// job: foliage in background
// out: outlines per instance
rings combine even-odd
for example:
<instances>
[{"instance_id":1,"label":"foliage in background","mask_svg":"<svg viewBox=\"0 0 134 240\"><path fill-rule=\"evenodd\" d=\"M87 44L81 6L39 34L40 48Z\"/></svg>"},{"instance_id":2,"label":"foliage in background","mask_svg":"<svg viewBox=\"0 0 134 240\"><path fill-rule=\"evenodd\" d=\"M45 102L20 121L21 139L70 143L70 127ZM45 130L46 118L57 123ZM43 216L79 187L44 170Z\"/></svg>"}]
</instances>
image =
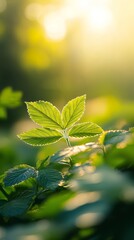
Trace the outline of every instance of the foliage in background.
<instances>
[{"instance_id":1,"label":"foliage in background","mask_svg":"<svg viewBox=\"0 0 134 240\"><path fill-rule=\"evenodd\" d=\"M13 91L11 87L7 87L1 91L0 94L0 118L5 118L3 119L7 118L7 109L14 108L18 107L21 103L22 93L21 91Z\"/></svg>"},{"instance_id":2,"label":"foliage in background","mask_svg":"<svg viewBox=\"0 0 134 240\"><path fill-rule=\"evenodd\" d=\"M21 134L20 137L29 144L42 145L53 143L54 137L53 132L56 131L56 134L60 134L59 139L62 137L66 139L69 146L42 160L38 159L35 166L31 166L27 164L19 165L12 168L5 172L0 178L0 202L1 228L2 235L0 239L15 239L13 240L25 239L34 237L39 240L79 239L104 240L110 239L115 240L119 239L124 240L133 240L134 236L134 222L133 218L134 210L134 180L133 176L134 164L134 127L127 130L114 130L104 131L97 125L93 123L76 123L82 115L84 110L85 96L81 96L74 99L67 103L61 114L53 105L47 102L35 102L27 103L30 116L37 123L42 127L37 130L30 130L30 132ZM96 140L82 145L70 146L72 142L69 136L80 137L85 137L96 134L97 132Z\"/></svg>"}]
</instances>

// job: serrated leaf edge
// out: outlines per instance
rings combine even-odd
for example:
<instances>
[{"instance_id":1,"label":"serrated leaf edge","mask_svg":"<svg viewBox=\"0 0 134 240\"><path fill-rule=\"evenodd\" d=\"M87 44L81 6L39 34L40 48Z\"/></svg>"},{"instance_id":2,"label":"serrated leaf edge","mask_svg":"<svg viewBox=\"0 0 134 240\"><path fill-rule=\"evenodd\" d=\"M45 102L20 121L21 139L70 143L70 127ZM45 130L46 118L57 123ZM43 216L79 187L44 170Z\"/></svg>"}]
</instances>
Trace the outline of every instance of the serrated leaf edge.
<instances>
[{"instance_id":1,"label":"serrated leaf edge","mask_svg":"<svg viewBox=\"0 0 134 240\"><path fill-rule=\"evenodd\" d=\"M77 99L75 98L79 98L83 96L84 98L84 103L83 112L82 113L80 118L79 116L79 120L78 118L77 122L81 119L83 115L85 110L85 106L86 94L85 94L81 96L79 96L68 101L66 105L64 106L62 110L61 115L62 124L64 125L63 121L62 116L63 111L65 108L71 101ZM64 129L70 129L70 127L66 127L68 128L64 127ZM71 127L75 125L75 124L76 123L72 124L72 126ZM67 124L68 126L69 121Z\"/></svg>"},{"instance_id":2,"label":"serrated leaf edge","mask_svg":"<svg viewBox=\"0 0 134 240\"><path fill-rule=\"evenodd\" d=\"M36 129L34 128L32 129L31 129L25 132L21 132L23 133L17 135L18 138L22 141L28 145L33 146L37 147L35 146L39 147L49 145L57 142L63 138L63 136L62 136L57 140L52 143L40 144L35 144L37 145L29 143L22 139L21 136L21 135L33 130L34 129ZM60 133L62 133L60 131L53 129L51 129L56 131ZM41 127L40 129L48 129L48 130L50 129Z\"/></svg>"},{"instance_id":3,"label":"serrated leaf edge","mask_svg":"<svg viewBox=\"0 0 134 240\"><path fill-rule=\"evenodd\" d=\"M29 117L33 122L41 127L43 127L43 126L34 121L31 117L30 114L28 107L28 104L32 103L36 103L41 102L52 104L50 105L53 106L59 113L61 117L61 113L58 108L51 103L47 101L40 100L38 101L33 101L35 102L29 101L31 102L25 102L27 109L28 115ZM50 118L53 122L57 124L61 129L62 131L63 129L63 127L58 123L52 119ZM49 129L55 130L56 129L57 131L60 129L53 128L50 127ZM61 122L62 124L62 119Z\"/></svg>"},{"instance_id":4,"label":"serrated leaf edge","mask_svg":"<svg viewBox=\"0 0 134 240\"><path fill-rule=\"evenodd\" d=\"M81 137L73 136L69 134L69 136L72 138L87 138L91 137L89 138L101 135L104 131L100 126L92 122L82 122L84 123L79 123L74 125L73 127L69 129L69 133L70 133L70 132L73 128L74 127L79 125L83 125L89 123L90 124L94 124L99 127L102 131L102 132L94 134L92 137L92 135L90 136L83 136Z\"/></svg>"},{"instance_id":5,"label":"serrated leaf edge","mask_svg":"<svg viewBox=\"0 0 134 240\"><path fill-rule=\"evenodd\" d=\"M22 166L22 170L24 168L26 168L33 169L35 173L35 177L36 179L37 171L35 168L28 165L26 166L25 164L23 165L24 164L16 166L15 167L10 169L6 171L4 175L6 176L3 178L3 180L5 187L17 186L18 184L22 184L21 183L26 181L26 180L34 178L34 176L32 177L33 176L26 178L28 179L25 179L17 183L10 185L7 186L4 181L4 180L6 177L8 172L12 170L14 170L21 169Z\"/></svg>"}]
</instances>

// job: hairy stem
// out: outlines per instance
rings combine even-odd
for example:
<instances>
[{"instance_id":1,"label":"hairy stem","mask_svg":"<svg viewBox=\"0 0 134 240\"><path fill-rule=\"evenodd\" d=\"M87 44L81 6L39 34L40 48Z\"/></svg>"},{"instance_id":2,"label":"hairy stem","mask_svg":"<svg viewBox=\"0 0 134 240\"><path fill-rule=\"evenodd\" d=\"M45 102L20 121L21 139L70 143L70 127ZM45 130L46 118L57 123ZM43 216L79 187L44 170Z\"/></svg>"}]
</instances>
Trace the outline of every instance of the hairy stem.
<instances>
[{"instance_id":1,"label":"hairy stem","mask_svg":"<svg viewBox=\"0 0 134 240\"><path fill-rule=\"evenodd\" d=\"M64 138L66 141L68 147L71 147L71 145L68 134L67 135L66 128L63 133ZM72 166L72 159L73 158L69 157L71 166Z\"/></svg>"},{"instance_id":2,"label":"hairy stem","mask_svg":"<svg viewBox=\"0 0 134 240\"><path fill-rule=\"evenodd\" d=\"M68 133L67 135L66 128L63 132L63 136L66 141L68 147L71 147L71 142L70 144Z\"/></svg>"}]
</instances>

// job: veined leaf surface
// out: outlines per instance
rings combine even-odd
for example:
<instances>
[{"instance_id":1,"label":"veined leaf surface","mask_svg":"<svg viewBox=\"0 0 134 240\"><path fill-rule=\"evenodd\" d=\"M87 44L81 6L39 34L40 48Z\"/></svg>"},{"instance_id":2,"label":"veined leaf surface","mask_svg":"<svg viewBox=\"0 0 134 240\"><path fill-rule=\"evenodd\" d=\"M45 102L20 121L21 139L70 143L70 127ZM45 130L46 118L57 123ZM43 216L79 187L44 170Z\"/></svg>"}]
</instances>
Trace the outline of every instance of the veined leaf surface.
<instances>
[{"instance_id":1,"label":"veined leaf surface","mask_svg":"<svg viewBox=\"0 0 134 240\"><path fill-rule=\"evenodd\" d=\"M36 123L43 127L53 129L62 129L61 116L59 111L54 105L49 102L41 101L37 101L39 102L26 102L27 107L28 111L29 114L31 119Z\"/></svg>"},{"instance_id":2,"label":"veined leaf surface","mask_svg":"<svg viewBox=\"0 0 134 240\"><path fill-rule=\"evenodd\" d=\"M69 136L76 137L89 137L97 135L102 133L103 129L102 131L102 128L97 125L97 124L89 122L84 122L86 123L81 123L76 125L70 130L69 135Z\"/></svg>"},{"instance_id":3,"label":"veined leaf surface","mask_svg":"<svg viewBox=\"0 0 134 240\"><path fill-rule=\"evenodd\" d=\"M29 131L23 133L17 136L20 138L20 139L29 144L35 146L41 146L49 144L56 142L62 138L62 133L61 135L58 131L49 129L40 128L37 128L33 129Z\"/></svg>"},{"instance_id":4,"label":"veined leaf surface","mask_svg":"<svg viewBox=\"0 0 134 240\"><path fill-rule=\"evenodd\" d=\"M38 180L39 185L40 185L45 188L52 190L55 190L58 186L62 179L62 175L61 174L58 170L54 169L46 168L44 169L39 171L37 180Z\"/></svg>"},{"instance_id":5,"label":"veined leaf surface","mask_svg":"<svg viewBox=\"0 0 134 240\"><path fill-rule=\"evenodd\" d=\"M4 183L6 187L8 186L12 186L20 183L32 177L35 177L36 175L36 171L33 167L26 165L20 165L20 166L13 168L6 172L6 175L4 179Z\"/></svg>"},{"instance_id":6,"label":"veined leaf surface","mask_svg":"<svg viewBox=\"0 0 134 240\"><path fill-rule=\"evenodd\" d=\"M58 162L70 157L74 156L78 154L86 151L90 151L92 149L101 148L101 145L98 145L94 143L91 142L83 145L80 145L72 147L66 148L63 150L59 151L50 158L50 162Z\"/></svg>"},{"instance_id":7,"label":"veined leaf surface","mask_svg":"<svg viewBox=\"0 0 134 240\"><path fill-rule=\"evenodd\" d=\"M129 132L124 130L109 130L111 131L102 132L104 133L100 136L99 141L99 143L106 145L113 144L117 144L121 142L125 141L125 139L129 136Z\"/></svg>"},{"instance_id":8,"label":"veined leaf surface","mask_svg":"<svg viewBox=\"0 0 134 240\"><path fill-rule=\"evenodd\" d=\"M86 96L84 95L79 97L78 97L74 99L73 99L66 104L63 109L61 117L62 119L64 128L68 128L76 123L82 116L84 112L85 108L85 100Z\"/></svg>"},{"instance_id":9,"label":"veined leaf surface","mask_svg":"<svg viewBox=\"0 0 134 240\"><path fill-rule=\"evenodd\" d=\"M10 217L19 216L25 213L28 209L32 203L33 201L34 192L32 193L31 193L27 191L23 192L22 193L20 196L18 196L15 198L8 201L3 201L2 205L1 203L0 206L0 215L4 216L5 217Z\"/></svg>"}]
</instances>

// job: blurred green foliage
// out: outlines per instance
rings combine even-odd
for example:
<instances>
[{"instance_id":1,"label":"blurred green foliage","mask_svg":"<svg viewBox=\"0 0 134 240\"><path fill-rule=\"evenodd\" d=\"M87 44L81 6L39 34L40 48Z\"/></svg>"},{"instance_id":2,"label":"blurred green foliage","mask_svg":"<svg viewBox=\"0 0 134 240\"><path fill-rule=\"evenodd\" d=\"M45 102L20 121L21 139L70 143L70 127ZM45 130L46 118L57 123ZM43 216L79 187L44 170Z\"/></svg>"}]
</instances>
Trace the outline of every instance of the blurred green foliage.
<instances>
[{"instance_id":1,"label":"blurred green foliage","mask_svg":"<svg viewBox=\"0 0 134 240\"><path fill-rule=\"evenodd\" d=\"M102 1L102 7L97 3L100 8L109 9L112 11L114 26L106 28L104 32L94 31L88 23L91 6L84 1L65 1L53 0L49 1L45 0L36 1L30 0L0 0L1 4L0 11L0 84L1 88L10 85L23 91L25 101L42 99L53 100L64 104L64 101L77 95L82 95L86 90L88 98L92 98L104 95L112 95L127 99L133 99L134 78L133 61L134 57L133 50L133 43L134 39L133 28L133 11L133 0L128 3L124 0L121 11L120 8L121 0L114 1L110 3ZM66 35L60 39L50 38L50 33L54 34L53 25L54 23L54 29L61 29L65 27ZM51 16L54 16L52 23L47 21L47 19L51 20ZM65 22L64 27L60 24Z\"/></svg>"},{"instance_id":2,"label":"blurred green foliage","mask_svg":"<svg viewBox=\"0 0 134 240\"><path fill-rule=\"evenodd\" d=\"M0 132L0 156L1 162L0 175L0 240L26 240L30 239L43 240L69 239L74 240L134 240L134 222L133 218L134 212L134 177L134 138L133 133L134 119L134 96L133 92L134 86L134 70L133 66L134 58L133 44L134 40L133 27L133 1L118 0L114 1L91 1L31 0L0 0L0 113L1 125ZM33 127L31 123L23 118L25 110L24 104L16 110L11 109L20 105L22 91L25 101L44 99L51 100L61 109L65 101L77 95L87 94L88 101L86 111L83 120L87 122L91 121L96 123L106 130L101 137L88 137L84 139L71 139L73 148L65 149L65 142L57 143L53 146L46 146L39 149L33 148L18 141L16 135L21 132ZM96 31L95 25L91 27L92 6L88 6L88 2L97 4L97 18L100 24L107 13L112 13L113 25L102 31ZM35 179L36 171L39 171L38 182L40 186L38 190ZM79 153L75 156L71 153L79 149ZM70 155L73 161L71 168L69 160ZM81 152L80 144L87 151ZM21 91L13 91L12 87ZM17 175L17 181L15 185L11 186L16 180Z\"/></svg>"},{"instance_id":3,"label":"blurred green foliage","mask_svg":"<svg viewBox=\"0 0 134 240\"><path fill-rule=\"evenodd\" d=\"M0 175L0 215L1 231L0 240L6 240L10 239L18 240L31 238L41 240L77 239L82 240L92 239L103 240L112 239L133 240L134 236L134 222L133 218L134 210L134 179L133 175L134 167L134 141L133 126L129 129L123 130L114 130L104 131L94 138L86 138L85 144L81 145L75 140L72 147L65 148L53 154L55 147L50 149L46 147L41 149L38 154L36 161L32 165L19 163L15 166ZM61 149L61 145L57 146Z\"/></svg>"},{"instance_id":4,"label":"blurred green foliage","mask_svg":"<svg viewBox=\"0 0 134 240\"><path fill-rule=\"evenodd\" d=\"M6 87L8 88L3 89L1 93L0 94L0 118L7 118L7 111L5 111L9 108L13 108L18 107L21 103L22 92L20 91L13 91L11 87Z\"/></svg>"}]
</instances>

